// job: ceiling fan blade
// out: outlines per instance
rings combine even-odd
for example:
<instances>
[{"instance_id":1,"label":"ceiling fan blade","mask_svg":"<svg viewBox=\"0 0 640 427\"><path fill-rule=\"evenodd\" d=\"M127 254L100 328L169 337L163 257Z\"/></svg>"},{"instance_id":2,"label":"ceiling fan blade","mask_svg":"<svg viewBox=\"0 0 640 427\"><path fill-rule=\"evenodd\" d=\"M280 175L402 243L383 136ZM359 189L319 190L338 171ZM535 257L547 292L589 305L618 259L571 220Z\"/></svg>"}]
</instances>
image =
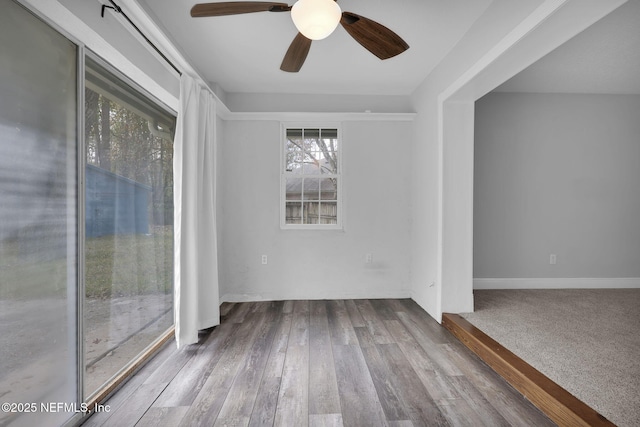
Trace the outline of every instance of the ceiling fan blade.
<instances>
[{"instance_id":1,"label":"ceiling fan blade","mask_svg":"<svg viewBox=\"0 0 640 427\"><path fill-rule=\"evenodd\" d=\"M304 63L310 48L312 40L299 33L298 34L289 47L282 62L280 69L287 72L298 72Z\"/></svg>"},{"instance_id":2,"label":"ceiling fan blade","mask_svg":"<svg viewBox=\"0 0 640 427\"><path fill-rule=\"evenodd\" d=\"M232 2L204 3L194 5L191 11L191 17L206 17L232 15L248 13L269 11L280 12L289 11L292 7L285 3L269 2L243 1Z\"/></svg>"},{"instance_id":3,"label":"ceiling fan blade","mask_svg":"<svg viewBox=\"0 0 640 427\"><path fill-rule=\"evenodd\" d=\"M391 30L384 26L374 21L350 12L343 12L342 17L340 22L345 29L355 40L372 53L379 58L384 60L395 56L407 50L409 46L403 39Z\"/></svg>"}]
</instances>

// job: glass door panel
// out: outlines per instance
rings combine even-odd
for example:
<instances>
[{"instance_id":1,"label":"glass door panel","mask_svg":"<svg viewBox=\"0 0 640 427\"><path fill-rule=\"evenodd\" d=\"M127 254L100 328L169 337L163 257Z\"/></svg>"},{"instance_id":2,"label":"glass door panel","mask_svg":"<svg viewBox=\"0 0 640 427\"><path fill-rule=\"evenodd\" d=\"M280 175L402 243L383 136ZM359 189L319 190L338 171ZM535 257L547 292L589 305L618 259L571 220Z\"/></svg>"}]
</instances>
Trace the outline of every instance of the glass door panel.
<instances>
[{"instance_id":1,"label":"glass door panel","mask_svg":"<svg viewBox=\"0 0 640 427\"><path fill-rule=\"evenodd\" d=\"M0 425L31 426L58 426L73 417L79 408L77 386L77 197L77 46L19 5L9 0L0 0L0 397L0 401L9 404L0 413Z\"/></svg>"},{"instance_id":2,"label":"glass door panel","mask_svg":"<svg viewBox=\"0 0 640 427\"><path fill-rule=\"evenodd\" d=\"M89 396L125 367L173 324L173 135L176 119L105 66L88 57L85 72L85 148L86 154L85 187L85 302L84 306L85 396Z\"/></svg>"}]
</instances>

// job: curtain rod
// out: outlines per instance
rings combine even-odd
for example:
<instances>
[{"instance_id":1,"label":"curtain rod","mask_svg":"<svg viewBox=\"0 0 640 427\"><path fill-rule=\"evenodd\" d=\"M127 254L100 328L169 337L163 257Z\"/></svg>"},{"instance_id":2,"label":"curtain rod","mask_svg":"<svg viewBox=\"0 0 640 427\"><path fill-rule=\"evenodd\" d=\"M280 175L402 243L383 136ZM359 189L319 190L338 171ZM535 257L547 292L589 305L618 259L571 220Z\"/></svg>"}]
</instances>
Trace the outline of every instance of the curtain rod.
<instances>
[{"instance_id":1,"label":"curtain rod","mask_svg":"<svg viewBox=\"0 0 640 427\"><path fill-rule=\"evenodd\" d=\"M121 14L127 21L144 39L181 77L182 73L159 49L139 28L124 12L113 0L108 1L113 5L111 6L102 3L101 16L103 19L104 17L105 8L112 9L116 13Z\"/></svg>"}]
</instances>

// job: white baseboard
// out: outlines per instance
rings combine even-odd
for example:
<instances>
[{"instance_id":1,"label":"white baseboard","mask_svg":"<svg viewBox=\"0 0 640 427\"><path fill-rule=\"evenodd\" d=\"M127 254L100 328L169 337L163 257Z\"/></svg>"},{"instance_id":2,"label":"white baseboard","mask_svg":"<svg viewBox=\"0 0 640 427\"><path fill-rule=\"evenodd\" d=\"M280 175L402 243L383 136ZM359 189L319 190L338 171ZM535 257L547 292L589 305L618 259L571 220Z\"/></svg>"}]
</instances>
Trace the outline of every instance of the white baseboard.
<instances>
[{"instance_id":1,"label":"white baseboard","mask_svg":"<svg viewBox=\"0 0 640 427\"><path fill-rule=\"evenodd\" d=\"M280 293L271 292L265 293L229 293L225 294L220 297L220 303L227 302L246 302L269 301L296 300L323 300L346 299L403 299L412 297L409 289L401 289L390 292L354 292L334 293L322 292L298 293L294 292Z\"/></svg>"},{"instance_id":2,"label":"white baseboard","mask_svg":"<svg viewBox=\"0 0 640 427\"><path fill-rule=\"evenodd\" d=\"M636 288L640 288L640 278L474 278L473 283L473 288L478 290L501 289L615 289L622 288L627 289Z\"/></svg>"}]
</instances>

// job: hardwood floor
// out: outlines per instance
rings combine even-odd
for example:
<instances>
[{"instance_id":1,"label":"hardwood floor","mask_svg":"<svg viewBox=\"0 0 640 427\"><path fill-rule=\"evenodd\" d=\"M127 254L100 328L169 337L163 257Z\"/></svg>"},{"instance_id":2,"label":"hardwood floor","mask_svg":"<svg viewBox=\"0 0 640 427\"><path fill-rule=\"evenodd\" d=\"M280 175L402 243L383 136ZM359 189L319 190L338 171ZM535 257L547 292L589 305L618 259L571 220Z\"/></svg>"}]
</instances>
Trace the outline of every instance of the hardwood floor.
<instances>
[{"instance_id":1,"label":"hardwood floor","mask_svg":"<svg viewBox=\"0 0 640 427\"><path fill-rule=\"evenodd\" d=\"M429 425L508 426L550 426L554 424L411 300L331 300L327 301L288 301L223 304L221 325L202 334L200 343L178 351L173 341L104 404L110 405L110 411L95 414L86 420L85 426L331 426L387 426L396 427Z\"/></svg>"}]
</instances>

